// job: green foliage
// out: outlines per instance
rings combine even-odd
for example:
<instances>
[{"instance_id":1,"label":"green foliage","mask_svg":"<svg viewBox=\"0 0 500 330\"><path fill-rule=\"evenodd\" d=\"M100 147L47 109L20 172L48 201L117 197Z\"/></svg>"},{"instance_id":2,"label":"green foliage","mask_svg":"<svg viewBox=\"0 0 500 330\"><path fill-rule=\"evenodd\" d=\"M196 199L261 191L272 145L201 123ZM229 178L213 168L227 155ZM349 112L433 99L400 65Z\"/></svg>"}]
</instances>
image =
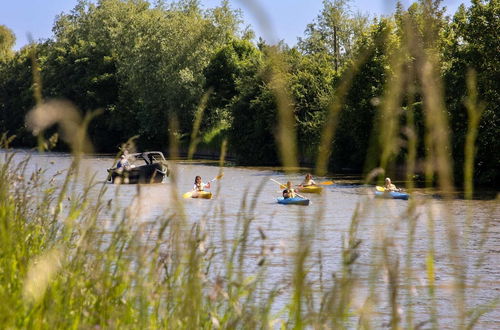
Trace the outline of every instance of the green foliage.
<instances>
[{"instance_id":1,"label":"green foliage","mask_svg":"<svg viewBox=\"0 0 500 330\"><path fill-rule=\"evenodd\" d=\"M334 89L335 81L338 77L326 54L320 54L303 55L294 49L283 54L289 69L285 76L290 93L293 102L299 146L301 158L310 162L314 159L318 148L321 132L325 119L326 110L329 106Z\"/></svg>"},{"instance_id":2,"label":"green foliage","mask_svg":"<svg viewBox=\"0 0 500 330\"><path fill-rule=\"evenodd\" d=\"M41 57L42 73L44 84L44 96L48 98L65 98L73 101L84 112L92 111L101 107L104 111L100 119L91 125L89 131L93 144L99 147L99 150L112 150L126 138L124 130L118 124L123 123L113 110L117 108L119 100L118 82L116 76L116 60L108 55L110 50L99 46L106 44L92 41L92 37L89 33L86 40L81 40L76 44L57 43L56 45L47 45L49 55Z\"/></svg>"},{"instance_id":3,"label":"green foliage","mask_svg":"<svg viewBox=\"0 0 500 330\"><path fill-rule=\"evenodd\" d=\"M473 1L470 8L461 7L450 22L439 0L419 0L405 9L399 3L393 16L368 22L367 17L352 13L348 0L324 0L322 11L306 29L296 48L291 49L282 42L271 46L261 40L255 45L250 41L251 31L241 29L241 13L232 9L226 0L214 9L202 10L198 1L152 2L141 0L80 0L70 13L58 16L54 26L55 39L20 50L11 56L10 49L14 40L10 30L2 26L0 54L0 129L16 135L15 145L29 146L34 140L24 127L24 115L35 104L32 96L39 86L33 83L33 58L38 63L42 79L42 95L46 98L67 98L74 102L82 113L102 109L101 117L90 124L89 133L97 151L115 152L118 146L132 136L139 135L139 148L167 150L169 126L173 118L178 121L176 136L181 138L181 147L186 148L197 109L204 108L200 126L203 148L216 152L224 139L229 138L229 153L242 163L278 164L275 149L277 110L286 104L294 120L288 130L297 132L299 160L310 164L317 157L320 138L330 108L339 108L338 126L331 146L330 169L370 170L375 166L384 147L376 137L386 114L380 113L390 96L386 87L396 78L403 85L398 95L394 95L400 102L394 136L398 139L390 149L390 162L395 166L403 161L409 151L402 145L408 141L408 134L398 131L408 121L412 122L418 160L432 152L424 142L426 114L423 92L422 68L432 62L443 79L447 111L453 133L448 156L455 158L455 177L460 180L465 138L468 129L466 110L463 99L466 94L465 75L471 67L477 72L478 98L487 105L479 123L475 178L476 182L497 182L499 121L497 101L500 97L496 84L499 74L498 1ZM357 72L343 100L335 99L343 80L340 77L351 69ZM274 74L279 74L286 103L272 90ZM274 52L281 59L273 62Z\"/></svg>"},{"instance_id":4,"label":"green foliage","mask_svg":"<svg viewBox=\"0 0 500 330\"><path fill-rule=\"evenodd\" d=\"M182 133L190 131L196 106L204 92L205 85L203 71L215 50L239 33L240 14L231 10L227 2L216 8L206 11L201 10L196 1L182 1L169 4L159 3L152 8L148 1L103 0L96 3L81 0L70 13L59 16L54 27L55 40L47 42L43 47L43 52L37 55L41 63L44 97L70 98L84 112L102 108L104 112L100 119L90 126L90 136L100 151L114 151L121 142L138 133L144 147L166 149L168 121L173 114L180 119ZM7 125L16 129L22 125Z\"/></svg>"},{"instance_id":5,"label":"green foliage","mask_svg":"<svg viewBox=\"0 0 500 330\"><path fill-rule=\"evenodd\" d=\"M462 5L455 15L451 27L453 38L446 53L446 60L449 64L445 74L447 103L450 110L452 127L454 135L453 152L459 160L464 158L464 145L468 119L465 104L465 97L467 93L466 80L467 72L470 68L477 73L477 85L480 101L485 103L485 108L479 124L479 132L477 140L477 148L475 172L475 181L482 184L498 183L500 181L498 167L500 163L497 150L500 150L500 141L498 137L500 133L500 110L498 102L500 95L497 81L500 76L500 59L498 55L500 44L498 33L500 26L500 4L498 0L491 1L472 1L472 6L467 9ZM462 170L462 162L457 162L456 171L457 177L461 178Z\"/></svg>"},{"instance_id":6,"label":"green foliage","mask_svg":"<svg viewBox=\"0 0 500 330\"><path fill-rule=\"evenodd\" d=\"M227 7L204 14L194 1L185 7L180 3L180 11L174 3L169 9L155 8L148 10L133 18L134 24L127 26L121 38L124 46L118 58L119 64L119 73L124 85L134 97L136 111L134 119L139 123L141 137L149 146L166 147L168 120L174 115L179 118L181 132L185 133L190 131L198 103L204 93L205 79L203 72L215 50L227 42L237 32L234 14Z\"/></svg>"},{"instance_id":7,"label":"green foliage","mask_svg":"<svg viewBox=\"0 0 500 330\"><path fill-rule=\"evenodd\" d=\"M413 41L417 43L419 47L429 50L433 50L439 53L443 51L443 47L447 41L443 38L448 23L448 19L445 15L445 7L441 7L442 0L419 0L412 3L406 11L399 5L394 16L399 26L399 31L403 38L407 36L404 31L410 29Z\"/></svg>"},{"instance_id":8,"label":"green foliage","mask_svg":"<svg viewBox=\"0 0 500 330\"><path fill-rule=\"evenodd\" d=\"M354 50L358 39L366 29L368 21L367 17L357 14L352 14L349 5L350 0L324 0L322 12L317 17L315 22L308 25L305 34L305 38L299 38L299 48L306 53L311 54L323 53L329 57L336 71L342 69L347 62L354 54Z\"/></svg>"},{"instance_id":9,"label":"green foliage","mask_svg":"<svg viewBox=\"0 0 500 330\"><path fill-rule=\"evenodd\" d=\"M392 21L383 19L373 25L366 35L362 36L358 45L358 51L368 53L368 57L359 70L358 74L354 77L353 86L349 91L344 107L340 115L338 133L334 142L332 168L338 171L343 168L358 169L362 168L366 161L373 161L370 156L375 156L380 151L369 151L370 141L373 146L373 138L377 133L374 127L377 112L387 79L389 63L390 52L400 46L395 36ZM367 166L373 168L373 164Z\"/></svg>"},{"instance_id":10,"label":"green foliage","mask_svg":"<svg viewBox=\"0 0 500 330\"><path fill-rule=\"evenodd\" d=\"M35 102L33 94L32 63L29 54L29 49L25 48L18 52L10 59L4 63L0 63L0 93L0 131L9 133L16 136L12 146L25 146L34 145L34 140L31 133L25 129L25 116L30 109L34 106Z\"/></svg>"},{"instance_id":11,"label":"green foliage","mask_svg":"<svg viewBox=\"0 0 500 330\"><path fill-rule=\"evenodd\" d=\"M229 135L231 148L234 152L237 161L242 164L276 164L278 161L275 139L275 130L277 118L277 108L275 96L272 90L265 81L265 68L262 68L262 72L258 75L247 79L238 97L235 101L232 110L233 120L231 130ZM248 79L255 80L248 84Z\"/></svg>"},{"instance_id":12,"label":"green foliage","mask_svg":"<svg viewBox=\"0 0 500 330\"><path fill-rule=\"evenodd\" d=\"M11 57L12 57L13 52L12 51L12 47L14 46L16 38L12 31L7 27L4 25L0 25L0 62L1 62L5 61Z\"/></svg>"},{"instance_id":13,"label":"green foliage","mask_svg":"<svg viewBox=\"0 0 500 330\"><path fill-rule=\"evenodd\" d=\"M205 88L210 93L208 101L204 126L207 128L220 126L224 122L228 128L233 120L233 116L231 108L234 104L236 98L239 94L239 90L245 82L244 79L249 76L254 76L261 60L261 53L248 41L235 39L230 41L219 50L216 53L210 61L204 71L205 81Z\"/></svg>"}]
</instances>

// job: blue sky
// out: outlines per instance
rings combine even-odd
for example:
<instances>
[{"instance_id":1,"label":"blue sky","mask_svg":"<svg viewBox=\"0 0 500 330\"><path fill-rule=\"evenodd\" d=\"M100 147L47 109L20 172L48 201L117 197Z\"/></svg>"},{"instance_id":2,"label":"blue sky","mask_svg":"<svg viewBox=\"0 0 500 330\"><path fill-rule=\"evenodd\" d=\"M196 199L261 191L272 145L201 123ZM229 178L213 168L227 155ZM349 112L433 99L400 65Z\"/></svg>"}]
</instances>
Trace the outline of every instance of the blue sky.
<instances>
[{"instance_id":1,"label":"blue sky","mask_svg":"<svg viewBox=\"0 0 500 330\"><path fill-rule=\"evenodd\" d=\"M298 37L302 36L307 24L311 23L322 10L322 0L232 0L230 1L232 8L242 8L245 22L251 25L257 36L262 36L266 41L273 42L283 39L288 45L294 45ZM0 0L0 23L10 28L16 35L16 41L15 49L19 49L28 43L28 33L35 40L48 38L52 36L52 27L56 16L62 12L69 12L76 4L78 0ZM396 0L351 0L352 10L373 16L379 16L391 13L395 7ZM470 0L444 0L443 5L447 7L449 13L453 13L461 3L470 4ZM221 0L201 0L202 7L211 8L219 4ZM414 1L402 0L403 6L407 6ZM265 20L259 19L266 16Z\"/></svg>"}]
</instances>

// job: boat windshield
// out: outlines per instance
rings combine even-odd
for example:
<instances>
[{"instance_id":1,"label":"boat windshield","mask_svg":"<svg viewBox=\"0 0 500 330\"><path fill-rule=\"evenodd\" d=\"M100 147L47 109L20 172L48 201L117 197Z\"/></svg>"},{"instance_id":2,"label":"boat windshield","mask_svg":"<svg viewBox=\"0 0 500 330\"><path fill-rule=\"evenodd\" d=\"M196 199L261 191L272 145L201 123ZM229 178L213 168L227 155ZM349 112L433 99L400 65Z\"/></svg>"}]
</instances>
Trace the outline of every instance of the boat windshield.
<instances>
[{"instance_id":1,"label":"boat windshield","mask_svg":"<svg viewBox=\"0 0 500 330\"><path fill-rule=\"evenodd\" d=\"M159 153L151 153L146 156L149 158L150 163L154 163L163 161L164 159L163 155Z\"/></svg>"},{"instance_id":2,"label":"boat windshield","mask_svg":"<svg viewBox=\"0 0 500 330\"><path fill-rule=\"evenodd\" d=\"M130 154L127 156L127 160L129 164L133 167L152 164L156 163L160 163L165 161L165 159L162 153L160 152L148 152L144 153L138 153Z\"/></svg>"}]
</instances>

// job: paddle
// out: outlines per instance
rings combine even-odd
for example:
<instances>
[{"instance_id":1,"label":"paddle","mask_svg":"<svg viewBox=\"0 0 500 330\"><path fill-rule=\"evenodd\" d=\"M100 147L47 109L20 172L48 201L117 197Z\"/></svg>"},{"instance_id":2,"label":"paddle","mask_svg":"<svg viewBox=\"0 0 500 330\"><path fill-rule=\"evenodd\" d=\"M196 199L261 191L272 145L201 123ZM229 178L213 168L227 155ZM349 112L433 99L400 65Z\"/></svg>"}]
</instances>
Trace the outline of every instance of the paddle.
<instances>
[{"instance_id":1,"label":"paddle","mask_svg":"<svg viewBox=\"0 0 500 330\"><path fill-rule=\"evenodd\" d=\"M380 186L376 186L376 190L381 192L385 192L386 189L385 188Z\"/></svg>"},{"instance_id":2,"label":"paddle","mask_svg":"<svg viewBox=\"0 0 500 330\"><path fill-rule=\"evenodd\" d=\"M209 181L210 182L211 182L221 179L224 175L224 173L222 173L216 176L216 177Z\"/></svg>"},{"instance_id":3,"label":"paddle","mask_svg":"<svg viewBox=\"0 0 500 330\"><path fill-rule=\"evenodd\" d=\"M326 182L321 182L318 184L323 185L332 185L335 183L332 181L324 181Z\"/></svg>"},{"instance_id":4,"label":"paddle","mask_svg":"<svg viewBox=\"0 0 500 330\"><path fill-rule=\"evenodd\" d=\"M280 185L280 189L281 187L285 187L282 189L286 188L286 185L283 184L271 178L270 179L270 180ZM295 191L295 195L301 198L306 199L307 199L307 198L301 195L296 192Z\"/></svg>"},{"instance_id":5,"label":"paddle","mask_svg":"<svg viewBox=\"0 0 500 330\"><path fill-rule=\"evenodd\" d=\"M220 179L224 176L224 173L221 172L221 173L208 182L209 183L213 182ZM210 189L210 187L207 188Z\"/></svg>"},{"instance_id":6,"label":"paddle","mask_svg":"<svg viewBox=\"0 0 500 330\"><path fill-rule=\"evenodd\" d=\"M218 175L208 182L209 183L213 182L220 179L224 176L224 173L222 173ZM210 187L207 188L210 189Z\"/></svg>"},{"instance_id":7,"label":"paddle","mask_svg":"<svg viewBox=\"0 0 500 330\"><path fill-rule=\"evenodd\" d=\"M270 179L270 180L280 185L280 188L284 189L285 187L286 189L286 185L283 184L271 178Z\"/></svg>"}]
</instances>

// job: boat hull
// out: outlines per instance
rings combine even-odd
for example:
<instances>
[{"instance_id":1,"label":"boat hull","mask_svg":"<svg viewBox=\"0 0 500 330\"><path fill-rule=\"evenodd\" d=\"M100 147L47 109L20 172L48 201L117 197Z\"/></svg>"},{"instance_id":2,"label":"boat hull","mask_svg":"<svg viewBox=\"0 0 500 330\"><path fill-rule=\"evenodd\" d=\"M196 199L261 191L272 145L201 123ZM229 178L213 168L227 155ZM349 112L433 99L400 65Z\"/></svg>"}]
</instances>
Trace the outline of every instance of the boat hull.
<instances>
[{"instance_id":1,"label":"boat hull","mask_svg":"<svg viewBox=\"0 0 500 330\"><path fill-rule=\"evenodd\" d=\"M183 198L194 198L207 199L211 199L212 197L212 193L207 191L191 192L193 191L183 194Z\"/></svg>"},{"instance_id":2,"label":"boat hull","mask_svg":"<svg viewBox=\"0 0 500 330\"><path fill-rule=\"evenodd\" d=\"M376 191L375 193L375 197L379 198L394 199L408 200L409 198L409 194L402 192L388 192Z\"/></svg>"},{"instance_id":3,"label":"boat hull","mask_svg":"<svg viewBox=\"0 0 500 330\"><path fill-rule=\"evenodd\" d=\"M299 186L298 191L302 193L312 193L319 194L322 192L323 188L319 186L313 185L314 186L310 186L300 187Z\"/></svg>"},{"instance_id":4,"label":"boat hull","mask_svg":"<svg viewBox=\"0 0 500 330\"><path fill-rule=\"evenodd\" d=\"M295 198L278 198L277 201L279 204L288 205L309 205L310 200L298 197L293 197Z\"/></svg>"},{"instance_id":5,"label":"boat hull","mask_svg":"<svg viewBox=\"0 0 500 330\"><path fill-rule=\"evenodd\" d=\"M143 183L161 183L167 174L167 171L162 164L158 163L140 166L134 168L126 169L112 169L108 170L112 183L128 183L132 184Z\"/></svg>"}]
</instances>

